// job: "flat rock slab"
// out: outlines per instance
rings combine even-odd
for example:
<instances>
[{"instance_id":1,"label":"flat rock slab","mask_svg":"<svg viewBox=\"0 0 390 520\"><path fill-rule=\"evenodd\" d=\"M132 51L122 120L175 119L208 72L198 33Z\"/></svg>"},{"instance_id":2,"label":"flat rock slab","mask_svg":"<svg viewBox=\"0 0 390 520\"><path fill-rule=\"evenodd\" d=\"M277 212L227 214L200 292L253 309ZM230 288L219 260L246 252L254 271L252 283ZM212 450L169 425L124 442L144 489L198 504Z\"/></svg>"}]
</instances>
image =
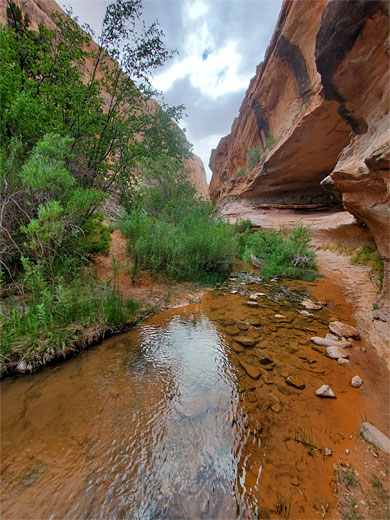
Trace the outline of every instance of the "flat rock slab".
<instances>
[{"instance_id":1,"label":"flat rock slab","mask_svg":"<svg viewBox=\"0 0 390 520\"><path fill-rule=\"evenodd\" d=\"M259 378L261 374L261 370L257 367L253 365L242 360L238 360L240 364L247 374L249 376L254 379L258 379Z\"/></svg>"},{"instance_id":2,"label":"flat rock slab","mask_svg":"<svg viewBox=\"0 0 390 520\"><path fill-rule=\"evenodd\" d=\"M294 387L301 390L305 388L305 383L297 378L296 378L292 376L288 376L286 379L286 383L290 386Z\"/></svg>"},{"instance_id":3,"label":"flat rock slab","mask_svg":"<svg viewBox=\"0 0 390 520\"><path fill-rule=\"evenodd\" d=\"M301 301L301 305L304 307L309 310L318 310L322 309L322 305L317 303L315 303L308 299L305 299Z\"/></svg>"},{"instance_id":4,"label":"flat rock slab","mask_svg":"<svg viewBox=\"0 0 390 520\"><path fill-rule=\"evenodd\" d=\"M245 348L242 346L234 342L233 342L231 346L235 353L241 353L245 351Z\"/></svg>"},{"instance_id":5,"label":"flat rock slab","mask_svg":"<svg viewBox=\"0 0 390 520\"><path fill-rule=\"evenodd\" d=\"M338 321L334 321L329 324L329 329L335 334L340 337L351 338L356 339L360 339L360 335L355 327L352 326Z\"/></svg>"},{"instance_id":6,"label":"flat rock slab","mask_svg":"<svg viewBox=\"0 0 390 520\"><path fill-rule=\"evenodd\" d=\"M328 346L326 350L328 356L333 359L345 358L349 358L349 354L343 349L336 346Z\"/></svg>"},{"instance_id":7,"label":"flat rock slab","mask_svg":"<svg viewBox=\"0 0 390 520\"><path fill-rule=\"evenodd\" d=\"M259 319L254 317L255 318L250 318L248 319L248 323L252 326L253 326L257 327L261 325L261 323Z\"/></svg>"},{"instance_id":8,"label":"flat rock slab","mask_svg":"<svg viewBox=\"0 0 390 520\"><path fill-rule=\"evenodd\" d=\"M250 338L246 336L237 336L234 340L246 347L253 347L257 344L257 340Z\"/></svg>"},{"instance_id":9,"label":"flat rock slab","mask_svg":"<svg viewBox=\"0 0 390 520\"><path fill-rule=\"evenodd\" d=\"M338 360L338 364L341 365L348 364L351 362L348 359L344 358L339 358Z\"/></svg>"},{"instance_id":10,"label":"flat rock slab","mask_svg":"<svg viewBox=\"0 0 390 520\"><path fill-rule=\"evenodd\" d=\"M228 335L236 335L240 333L240 329L236 326L235 325L231 326L227 326L225 330Z\"/></svg>"},{"instance_id":11,"label":"flat rock slab","mask_svg":"<svg viewBox=\"0 0 390 520\"><path fill-rule=\"evenodd\" d=\"M286 316L285 316L281 314L275 314L274 317L278 319L286 319Z\"/></svg>"},{"instance_id":12,"label":"flat rock slab","mask_svg":"<svg viewBox=\"0 0 390 520\"><path fill-rule=\"evenodd\" d=\"M252 307L258 307L258 305L257 301L246 301L246 305Z\"/></svg>"},{"instance_id":13,"label":"flat rock slab","mask_svg":"<svg viewBox=\"0 0 390 520\"><path fill-rule=\"evenodd\" d=\"M325 338L317 337L316 336L310 338L312 342L319 346L336 347L342 348L347 348L351 347L351 343L349 342L336 339Z\"/></svg>"},{"instance_id":14,"label":"flat rock slab","mask_svg":"<svg viewBox=\"0 0 390 520\"><path fill-rule=\"evenodd\" d=\"M332 389L327 385L322 385L320 388L315 391L315 395L318 397L327 398L336 398L336 396Z\"/></svg>"},{"instance_id":15,"label":"flat rock slab","mask_svg":"<svg viewBox=\"0 0 390 520\"><path fill-rule=\"evenodd\" d=\"M387 453L390 453L390 439L384 434L374 426L370 423L367 422L363 422L361 428L361 433L364 438L369 442L375 445L379 448Z\"/></svg>"}]
</instances>

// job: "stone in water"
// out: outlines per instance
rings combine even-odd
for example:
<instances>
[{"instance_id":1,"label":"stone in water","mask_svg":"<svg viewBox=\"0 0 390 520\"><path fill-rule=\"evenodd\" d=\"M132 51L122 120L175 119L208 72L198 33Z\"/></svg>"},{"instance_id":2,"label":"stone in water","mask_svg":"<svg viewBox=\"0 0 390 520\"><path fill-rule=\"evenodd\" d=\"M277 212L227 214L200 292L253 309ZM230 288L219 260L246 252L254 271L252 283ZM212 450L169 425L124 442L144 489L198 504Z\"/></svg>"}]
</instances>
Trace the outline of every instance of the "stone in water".
<instances>
[{"instance_id":1,"label":"stone in water","mask_svg":"<svg viewBox=\"0 0 390 520\"><path fill-rule=\"evenodd\" d=\"M363 380L357 375L353 377L351 381L351 386L355 388L359 388L363 383Z\"/></svg>"},{"instance_id":2,"label":"stone in water","mask_svg":"<svg viewBox=\"0 0 390 520\"><path fill-rule=\"evenodd\" d=\"M334 321L329 324L329 329L335 334L340 337L350 338L350 337L354 339L360 339L360 337L359 333L356 328L352 326L338 321Z\"/></svg>"}]
</instances>

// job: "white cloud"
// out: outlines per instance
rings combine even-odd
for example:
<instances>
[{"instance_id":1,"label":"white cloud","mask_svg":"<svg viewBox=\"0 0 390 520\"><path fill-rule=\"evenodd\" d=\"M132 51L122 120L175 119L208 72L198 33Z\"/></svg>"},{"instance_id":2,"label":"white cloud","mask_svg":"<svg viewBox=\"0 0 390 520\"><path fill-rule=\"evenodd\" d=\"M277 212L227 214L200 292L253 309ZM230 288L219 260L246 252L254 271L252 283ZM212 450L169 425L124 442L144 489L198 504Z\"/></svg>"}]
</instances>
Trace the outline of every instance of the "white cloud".
<instances>
[{"instance_id":1,"label":"white cloud","mask_svg":"<svg viewBox=\"0 0 390 520\"><path fill-rule=\"evenodd\" d=\"M192 86L198 88L205 95L216 98L230 92L245 89L248 83L248 78L241 76L238 72L242 59L237 49L237 42L231 40L225 41L218 49L215 43L207 22L194 26L194 32L189 32L183 46L182 58L161 74L155 76L152 82L154 87L165 92L178 80L188 76Z\"/></svg>"},{"instance_id":2,"label":"white cloud","mask_svg":"<svg viewBox=\"0 0 390 520\"><path fill-rule=\"evenodd\" d=\"M185 11L185 13L188 17L190 20L194 20L202 16L208 12L209 8L206 3L200 0L196 0L195 2L190 1L192 2L187 3Z\"/></svg>"}]
</instances>

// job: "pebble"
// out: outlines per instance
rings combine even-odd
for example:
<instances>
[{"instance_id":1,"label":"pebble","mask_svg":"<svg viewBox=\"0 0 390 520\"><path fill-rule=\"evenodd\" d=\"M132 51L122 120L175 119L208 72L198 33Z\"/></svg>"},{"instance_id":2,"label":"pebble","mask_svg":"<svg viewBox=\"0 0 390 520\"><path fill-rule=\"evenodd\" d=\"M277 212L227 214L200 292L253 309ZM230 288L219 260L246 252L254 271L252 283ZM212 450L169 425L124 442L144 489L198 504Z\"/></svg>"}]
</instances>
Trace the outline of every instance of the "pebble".
<instances>
[{"instance_id":1,"label":"pebble","mask_svg":"<svg viewBox=\"0 0 390 520\"><path fill-rule=\"evenodd\" d=\"M15 369L19 372L23 373L27 371L27 365L25 361L23 360L21 360Z\"/></svg>"},{"instance_id":2,"label":"pebble","mask_svg":"<svg viewBox=\"0 0 390 520\"><path fill-rule=\"evenodd\" d=\"M327 456L327 457L332 455L332 450L328 448L325 448L324 453L325 451L325 456Z\"/></svg>"},{"instance_id":3,"label":"pebble","mask_svg":"<svg viewBox=\"0 0 390 520\"><path fill-rule=\"evenodd\" d=\"M332 398L336 398L336 396L332 389L327 385L322 385L320 388L315 391L315 395L318 397Z\"/></svg>"},{"instance_id":4,"label":"pebble","mask_svg":"<svg viewBox=\"0 0 390 520\"><path fill-rule=\"evenodd\" d=\"M329 329L335 334L340 337L359 339L360 339L360 337L359 333L356 328L350 325L337 321L332 321L334 322L329 323Z\"/></svg>"},{"instance_id":5,"label":"pebble","mask_svg":"<svg viewBox=\"0 0 390 520\"><path fill-rule=\"evenodd\" d=\"M355 388L359 388L363 383L363 380L357 375L353 377L351 381L351 386Z\"/></svg>"},{"instance_id":6,"label":"pebble","mask_svg":"<svg viewBox=\"0 0 390 520\"><path fill-rule=\"evenodd\" d=\"M238 291L237 290L233 290L232 289L231 294L233 294L233 295L238 293Z\"/></svg>"},{"instance_id":7,"label":"pebble","mask_svg":"<svg viewBox=\"0 0 390 520\"><path fill-rule=\"evenodd\" d=\"M348 449L347 449L344 451L345 455L349 455L350 454L350 450Z\"/></svg>"},{"instance_id":8,"label":"pebble","mask_svg":"<svg viewBox=\"0 0 390 520\"><path fill-rule=\"evenodd\" d=\"M246 305L250 307L258 307L258 305L257 301L252 301L248 300L250 301L246 301Z\"/></svg>"},{"instance_id":9,"label":"pebble","mask_svg":"<svg viewBox=\"0 0 390 520\"><path fill-rule=\"evenodd\" d=\"M276 403L271 406L271 410L276 413L279 413L282 409L281 405L278 403Z\"/></svg>"},{"instance_id":10,"label":"pebble","mask_svg":"<svg viewBox=\"0 0 390 520\"><path fill-rule=\"evenodd\" d=\"M245 351L245 348L240 345L237 344L233 342L232 345L231 344L233 350L237 353L241 353Z\"/></svg>"},{"instance_id":11,"label":"pebble","mask_svg":"<svg viewBox=\"0 0 390 520\"><path fill-rule=\"evenodd\" d=\"M250 294L249 297L250 300L257 300L258 298L257 294Z\"/></svg>"},{"instance_id":12,"label":"pebble","mask_svg":"<svg viewBox=\"0 0 390 520\"><path fill-rule=\"evenodd\" d=\"M347 341L342 341L338 339L334 340L335 339L316 337L318 336L314 336L309 339L314 343L319 346L336 347L343 348L347 348L351 347L351 343Z\"/></svg>"},{"instance_id":13,"label":"pebble","mask_svg":"<svg viewBox=\"0 0 390 520\"><path fill-rule=\"evenodd\" d=\"M349 354L343 349L336 346L328 346L326 350L327 353L330 358L335 359L344 358L348 358Z\"/></svg>"},{"instance_id":14,"label":"pebble","mask_svg":"<svg viewBox=\"0 0 390 520\"><path fill-rule=\"evenodd\" d=\"M338 360L338 364L341 365L348 364L351 362L348 359L344 358L339 358Z\"/></svg>"},{"instance_id":15,"label":"pebble","mask_svg":"<svg viewBox=\"0 0 390 520\"><path fill-rule=\"evenodd\" d=\"M274 317L279 319L283 319L287 317L281 314L275 314Z\"/></svg>"},{"instance_id":16,"label":"pebble","mask_svg":"<svg viewBox=\"0 0 390 520\"><path fill-rule=\"evenodd\" d=\"M308 299L305 299L301 301L301 305L307 309L310 310L318 310L322 309L322 305L318 304L315 303Z\"/></svg>"},{"instance_id":17,"label":"pebble","mask_svg":"<svg viewBox=\"0 0 390 520\"><path fill-rule=\"evenodd\" d=\"M298 311L300 314L306 317L312 318L315 316L307 311L300 311L302 310Z\"/></svg>"},{"instance_id":18,"label":"pebble","mask_svg":"<svg viewBox=\"0 0 390 520\"><path fill-rule=\"evenodd\" d=\"M240 333L240 329L235 325L231 325L233 326L229 326L225 329L227 334L232 335L236 335Z\"/></svg>"}]
</instances>

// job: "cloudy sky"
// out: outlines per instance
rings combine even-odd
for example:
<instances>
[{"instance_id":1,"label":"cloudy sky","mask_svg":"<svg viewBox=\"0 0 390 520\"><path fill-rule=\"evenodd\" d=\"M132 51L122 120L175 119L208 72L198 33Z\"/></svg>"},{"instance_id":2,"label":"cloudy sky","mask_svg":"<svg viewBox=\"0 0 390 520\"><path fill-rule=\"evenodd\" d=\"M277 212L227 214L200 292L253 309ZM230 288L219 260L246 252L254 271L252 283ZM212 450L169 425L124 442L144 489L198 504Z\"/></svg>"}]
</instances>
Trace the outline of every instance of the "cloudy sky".
<instances>
[{"instance_id":1,"label":"cloudy sky","mask_svg":"<svg viewBox=\"0 0 390 520\"><path fill-rule=\"evenodd\" d=\"M186 129L187 138L193 145L194 152L203 160L209 182L211 175L208 165L211 150L216 147L220 138L229 133L234 119L237 115L242 99L257 66L262 60L276 23L281 6L282 0L144 0L143 18L147 24L158 21L166 36L165 41L168 48L177 49L178 54L162 68L155 72L152 82L153 86L162 91L166 102L171 105L185 104L187 117L183 118L181 126ZM80 22L88 22L98 34L106 5L110 2L103 0L69 0L64 4L58 0L60 5L71 6L75 15L79 16Z\"/></svg>"}]
</instances>

